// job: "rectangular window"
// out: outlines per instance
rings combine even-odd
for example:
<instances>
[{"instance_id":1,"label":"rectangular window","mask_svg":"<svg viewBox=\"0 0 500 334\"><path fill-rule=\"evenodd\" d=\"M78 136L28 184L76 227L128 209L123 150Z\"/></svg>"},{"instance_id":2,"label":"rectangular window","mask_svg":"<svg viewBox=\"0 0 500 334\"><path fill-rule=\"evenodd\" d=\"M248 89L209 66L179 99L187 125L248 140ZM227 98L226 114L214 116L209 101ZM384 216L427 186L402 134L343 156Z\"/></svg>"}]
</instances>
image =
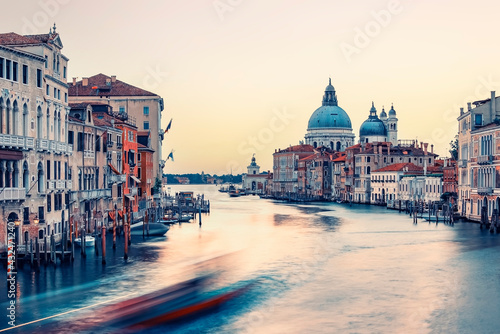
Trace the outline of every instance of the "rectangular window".
<instances>
[{"instance_id":1,"label":"rectangular window","mask_svg":"<svg viewBox=\"0 0 500 334\"><path fill-rule=\"evenodd\" d=\"M99 136L97 136L96 143L96 151L99 152L101 151L101 137Z\"/></svg>"},{"instance_id":2,"label":"rectangular window","mask_svg":"<svg viewBox=\"0 0 500 334\"><path fill-rule=\"evenodd\" d=\"M138 161L141 161L141 155L142 154L138 153Z\"/></svg>"},{"instance_id":3,"label":"rectangular window","mask_svg":"<svg viewBox=\"0 0 500 334\"><path fill-rule=\"evenodd\" d=\"M10 80L11 78L11 65L12 67L11 62L12 64L11 60L6 60L5 77L6 79Z\"/></svg>"},{"instance_id":4,"label":"rectangular window","mask_svg":"<svg viewBox=\"0 0 500 334\"><path fill-rule=\"evenodd\" d=\"M84 143L84 134L81 132L78 133L77 144L77 151L83 151Z\"/></svg>"},{"instance_id":5,"label":"rectangular window","mask_svg":"<svg viewBox=\"0 0 500 334\"><path fill-rule=\"evenodd\" d=\"M38 88L42 88L42 71L41 69L37 69L37 86Z\"/></svg>"},{"instance_id":6,"label":"rectangular window","mask_svg":"<svg viewBox=\"0 0 500 334\"><path fill-rule=\"evenodd\" d=\"M46 86L46 95L49 96L50 96L50 87L48 83Z\"/></svg>"},{"instance_id":7,"label":"rectangular window","mask_svg":"<svg viewBox=\"0 0 500 334\"><path fill-rule=\"evenodd\" d=\"M475 117L475 125L477 126L481 126L482 124L482 114L476 114Z\"/></svg>"},{"instance_id":8,"label":"rectangular window","mask_svg":"<svg viewBox=\"0 0 500 334\"><path fill-rule=\"evenodd\" d=\"M138 168L138 178L141 179L141 168Z\"/></svg>"},{"instance_id":9,"label":"rectangular window","mask_svg":"<svg viewBox=\"0 0 500 334\"><path fill-rule=\"evenodd\" d=\"M48 68L48 57L49 56L45 55L45 68Z\"/></svg>"},{"instance_id":10,"label":"rectangular window","mask_svg":"<svg viewBox=\"0 0 500 334\"><path fill-rule=\"evenodd\" d=\"M23 64L22 67L22 80L23 84L28 84L28 66Z\"/></svg>"},{"instance_id":11,"label":"rectangular window","mask_svg":"<svg viewBox=\"0 0 500 334\"><path fill-rule=\"evenodd\" d=\"M149 115L149 106L144 106L143 109L143 114L145 115Z\"/></svg>"},{"instance_id":12,"label":"rectangular window","mask_svg":"<svg viewBox=\"0 0 500 334\"><path fill-rule=\"evenodd\" d=\"M4 78L4 66L5 60L4 58L0 58L0 78Z\"/></svg>"},{"instance_id":13,"label":"rectangular window","mask_svg":"<svg viewBox=\"0 0 500 334\"><path fill-rule=\"evenodd\" d=\"M46 164L47 180L50 180L51 173L50 172L50 160L48 160L47 159Z\"/></svg>"},{"instance_id":14,"label":"rectangular window","mask_svg":"<svg viewBox=\"0 0 500 334\"><path fill-rule=\"evenodd\" d=\"M51 202L52 194L48 194L47 197L47 212L51 212Z\"/></svg>"},{"instance_id":15,"label":"rectangular window","mask_svg":"<svg viewBox=\"0 0 500 334\"><path fill-rule=\"evenodd\" d=\"M44 206L39 206L38 212L38 216L39 222L40 224L44 224L45 223L44 212L45 214Z\"/></svg>"},{"instance_id":16,"label":"rectangular window","mask_svg":"<svg viewBox=\"0 0 500 334\"><path fill-rule=\"evenodd\" d=\"M74 132L72 131L68 131L68 144L74 144Z\"/></svg>"},{"instance_id":17,"label":"rectangular window","mask_svg":"<svg viewBox=\"0 0 500 334\"><path fill-rule=\"evenodd\" d=\"M145 130L149 130L149 121L144 121L143 124L143 129Z\"/></svg>"},{"instance_id":18,"label":"rectangular window","mask_svg":"<svg viewBox=\"0 0 500 334\"><path fill-rule=\"evenodd\" d=\"M66 74L67 76L66 71L66 66L64 66L63 69L63 78L66 78Z\"/></svg>"},{"instance_id":19,"label":"rectangular window","mask_svg":"<svg viewBox=\"0 0 500 334\"><path fill-rule=\"evenodd\" d=\"M23 224L30 224L29 216L30 212L30 208L28 207L24 207L23 210Z\"/></svg>"},{"instance_id":20,"label":"rectangular window","mask_svg":"<svg viewBox=\"0 0 500 334\"><path fill-rule=\"evenodd\" d=\"M119 109L119 113L121 114L125 113L125 107L124 106L120 106Z\"/></svg>"},{"instance_id":21,"label":"rectangular window","mask_svg":"<svg viewBox=\"0 0 500 334\"><path fill-rule=\"evenodd\" d=\"M54 87L53 90L53 97L56 98L57 98L57 88Z\"/></svg>"},{"instance_id":22,"label":"rectangular window","mask_svg":"<svg viewBox=\"0 0 500 334\"><path fill-rule=\"evenodd\" d=\"M68 95L66 92L64 95L64 102L67 103L68 101Z\"/></svg>"},{"instance_id":23,"label":"rectangular window","mask_svg":"<svg viewBox=\"0 0 500 334\"><path fill-rule=\"evenodd\" d=\"M13 62L13 69L12 73L13 81L17 82L18 80L18 64L17 62Z\"/></svg>"},{"instance_id":24,"label":"rectangular window","mask_svg":"<svg viewBox=\"0 0 500 334\"><path fill-rule=\"evenodd\" d=\"M61 93L59 89L57 91L57 97L60 101L61 97L61 94L59 93Z\"/></svg>"},{"instance_id":25,"label":"rectangular window","mask_svg":"<svg viewBox=\"0 0 500 334\"><path fill-rule=\"evenodd\" d=\"M117 186L117 197L122 197L122 186L123 185L119 184Z\"/></svg>"}]
</instances>

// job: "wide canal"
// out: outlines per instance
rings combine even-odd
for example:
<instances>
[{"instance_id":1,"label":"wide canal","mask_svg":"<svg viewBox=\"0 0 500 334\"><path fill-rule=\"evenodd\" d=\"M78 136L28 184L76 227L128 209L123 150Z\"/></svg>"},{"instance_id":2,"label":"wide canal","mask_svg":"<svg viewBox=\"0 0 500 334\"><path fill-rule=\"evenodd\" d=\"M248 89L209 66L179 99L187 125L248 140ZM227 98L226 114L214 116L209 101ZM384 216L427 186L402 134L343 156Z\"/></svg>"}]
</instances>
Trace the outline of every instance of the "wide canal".
<instances>
[{"instance_id":1,"label":"wide canal","mask_svg":"<svg viewBox=\"0 0 500 334\"><path fill-rule=\"evenodd\" d=\"M143 240L141 236L132 240L128 261L123 261L123 239L119 238L115 252L108 246L106 266L90 249L85 260L76 255L74 263L43 266L36 273L26 264L17 275L16 325L56 315L60 316L19 328L18 332L41 332L48 328L61 332L75 332L67 327L68 321L76 324L100 307L94 305L107 301L133 297L208 272L217 273L217 279L212 282L214 289L249 280L257 282L250 290L220 308L184 322L153 329L152 333L449 333L498 333L500 329L500 235L492 235L475 224L457 222L453 226L419 221L415 225L407 215L379 207L330 203L290 204L248 196L233 198L218 192L216 186L172 186L171 192L188 191L203 193L211 202L211 213L202 217L202 226L196 221L172 226L165 237ZM7 315L8 295L2 292L0 299L3 314ZM0 291L7 291L7 283L4 278L0 283ZM1 328L7 328L8 317L2 316ZM102 327L98 332L106 333L110 330Z\"/></svg>"}]
</instances>

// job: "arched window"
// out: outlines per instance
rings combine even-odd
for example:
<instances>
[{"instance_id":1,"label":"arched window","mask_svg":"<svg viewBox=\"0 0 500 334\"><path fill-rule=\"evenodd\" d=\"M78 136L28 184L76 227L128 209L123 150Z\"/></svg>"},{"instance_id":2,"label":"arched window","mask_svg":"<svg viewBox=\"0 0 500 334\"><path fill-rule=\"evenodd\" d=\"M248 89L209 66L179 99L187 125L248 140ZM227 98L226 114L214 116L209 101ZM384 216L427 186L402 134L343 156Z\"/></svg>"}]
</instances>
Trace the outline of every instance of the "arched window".
<instances>
[{"instance_id":1,"label":"arched window","mask_svg":"<svg viewBox=\"0 0 500 334\"><path fill-rule=\"evenodd\" d=\"M6 132L4 133L10 134L11 132L10 124L11 120L11 114L10 116L11 110L10 101L11 100L7 99L6 104Z\"/></svg>"},{"instance_id":2,"label":"arched window","mask_svg":"<svg viewBox=\"0 0 500 334\"><path fill-rule=\"evenodd\" d=\"M26 190L26 193L29 189L29 174L28 165L27 161L24 161L23 166L23 186Z\"/></svg>"},{"instance_id":3,"label":"arched window","mask_svg":"<svg viewBox=\"0 0 500 334\"><path fill-rule=\"evenodd\" d=\"M42 129L42 116L43 116L41 107L39 106L38 105L37 112L37 138L40 139L41 139L43 134Z\"/></svg>"},{"instance_id":4,"label":"arched window","mask_svg":"<svg viewBox=\"0 0 500 334\"><path fill-rule=\"evenodd\" d=\"M13 109L12 126L12 134L17 135L18 133L19 112L18 104L17 101L14 101L13 105Z\"/></svg>"},{"instance_id":5,"label":"arched window","mask_svg":"<svg viewBox=\"0 0 500 334\"><path fill-rule=\"evenodd\" d=\"M28 107L26 103L23 105L23 109L22 126L22 136L26 137L27 135L28 137Z\"/></svg>"},{"instance_id":6,"label":"arched window","mask_svg":"<svg viewBox=\"0 0 500 334\"><path fill-rule=\"evenodd\" d=\"M339 151L341 150L341 144L339 140L336 145L336 150Z\"/></svg>"},{"instance_id":7,"label":"arched window","mask_svg":"<svg viewBox=\"0 0 500 334\"><path fill-rule=\"evenodd\" d=\"M334 150L332 149L334 149L334 144L332 140L330 143L330 149Z\"/></svg>"},{"instance_id":8,"label":"arched window","mask_svg":"<svg viewBox=\"0 0 500 334\"><path fill-rule=\"evenodd\" d=\"M4 115L5 107L4 102L2 97L0 97L0 133L4 133L3 128L4 119Z\"/></svg>"},{"instance_id":9,"label":"arched window","mask_svg":"<svg viewBox=\"0 0 500 334\"><path fill-rule=\"evenodd\" d=\"M47 105L46 114L46 139L49 139L50 123L50 110L48 106Z\"/></svg>"},{"instance_id":10,"label":"arched window","mask_svg":"<svg viewBox=\"0 0 500 334\"><path fill-rule=\"evenodd\" d=\"M12 183L12 187L14 188L18 188L19 186L19 170L18 163L19 162L15 161L13 163L13 170Z\"/></svg>"},{"instance_id":11,"label":"arched window","mask_svg":"<svg viewBox=\"0 0 500 334\"><path fill-rule=\"evenodd\" d=\"M41 162L39 162L37 168L37 180L38 192L40 193L44 192L45 189L44 184L45 180L44 177L44 173L43 166Z\"/></svg>"},{"instance_id":12,"label":"arched window","mask_svg":"<svg viewBox=\"0 0 500 334\"><path fill-rule=\"evenodd\" d=\"M317 142L314 142L313 145L314 148L317 148Z\"/></svg>"}]
</instances>

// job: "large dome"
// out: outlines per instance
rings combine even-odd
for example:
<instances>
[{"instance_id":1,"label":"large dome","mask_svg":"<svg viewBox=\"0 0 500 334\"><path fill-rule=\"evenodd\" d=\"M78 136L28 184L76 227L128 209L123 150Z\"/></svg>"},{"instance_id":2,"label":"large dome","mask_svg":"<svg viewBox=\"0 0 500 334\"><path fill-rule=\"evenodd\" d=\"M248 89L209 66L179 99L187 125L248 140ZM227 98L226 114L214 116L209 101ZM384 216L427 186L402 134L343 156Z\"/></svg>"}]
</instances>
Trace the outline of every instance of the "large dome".
<instances>
[{"instance_id":1,"label":"large dome","mask_svg":"<svg viewBox=\"0 0 500 334\"><path fill-rule=\"evenodd\" d=\"M339 128L352 129L351 120L345 111L339 107L335 90L331 83L331 79L329 79L329 83L326 88L321 107L315 110L315 111L310 118L308 124L308 130L315 129L329 128L332 129Z\"/></svg>"},{"instance_id":2,"label":"large dome","mask_svg":"<svg viewBox=\"0 0 500 334\"><path fill-rule=\"evenodd\" d=\"M309 120L308 125L308 129L329 128L341 128L352 129L351 121L349 117L345 111L341 108L337 106L325 105L317 109L312 115Z\"/></svg>"}]
</instances>

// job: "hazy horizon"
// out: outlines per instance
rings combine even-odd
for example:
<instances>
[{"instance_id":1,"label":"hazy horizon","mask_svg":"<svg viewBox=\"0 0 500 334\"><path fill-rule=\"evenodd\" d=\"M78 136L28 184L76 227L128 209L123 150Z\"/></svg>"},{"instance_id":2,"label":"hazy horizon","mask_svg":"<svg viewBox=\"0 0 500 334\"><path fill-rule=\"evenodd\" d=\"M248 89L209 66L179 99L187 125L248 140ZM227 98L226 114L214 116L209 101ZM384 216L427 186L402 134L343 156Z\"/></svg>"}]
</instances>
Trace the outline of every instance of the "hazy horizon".
<instances>
[{"instance_id":1,"label":"hazy horizon","mask_svg":"<svg viewBox=\"0 0 500 334\"><path fill-rule=\"evenodd\" d=\"M350 116L357 142L360 125L368 116L372 100L379 114L383 106L388 110L393 102L399 121L398 139L415 139L434 144L437 155L448 156L449 143L457 132L456 117L467 102L489 98L491 89L500 91L500 70L495 66L500 52L493 27L500 4L490 0L470 1L361 1L354 3L335 1L262 1L225 0L184 2L154 0L141 3L113 0L105 1L40 0L32 3L9 2L9 16L0 23L1 32L15 32L21 34L47 33L55 21L64 47L63 52L69 59L68 80L104 73L162 96L165 101L162 123L163 129L173 117L172 127L164 141L164 159L173 149L174 161L169 160L164 170L166 174L196 173L223 174L244 172L254 152L262 171L272 170L272 152L303 141L309 117L319 107L329 76L337 93L339 104Z\"/></svg>"}]
</instances>

